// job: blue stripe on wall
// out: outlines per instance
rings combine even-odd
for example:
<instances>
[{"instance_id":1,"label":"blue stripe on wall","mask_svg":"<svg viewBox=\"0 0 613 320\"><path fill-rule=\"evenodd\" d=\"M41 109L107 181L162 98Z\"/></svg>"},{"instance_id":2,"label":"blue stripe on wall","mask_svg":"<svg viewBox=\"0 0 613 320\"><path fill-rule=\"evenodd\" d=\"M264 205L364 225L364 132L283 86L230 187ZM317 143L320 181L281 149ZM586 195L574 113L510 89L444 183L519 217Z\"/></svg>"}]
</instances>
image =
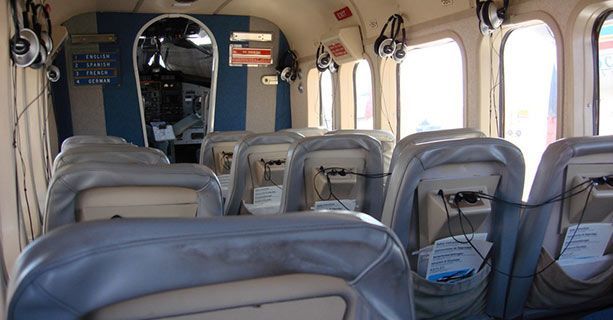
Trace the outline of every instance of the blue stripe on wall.
<instances>
[{"instance_id":1,"label":"blue stripe on wall","mask_svg":"<svg viewBox=\"0 0 613 320\"><path fill-rule=\"evenodd\" d=\"M73 135L72 121L70 99L68 83L68 76L66 73L67 68L65 52L64 48L62 48L55 59L53 63L56 66L61 70L60 81L51 84L51 92L54 112L57 130L59 147L65 139Z\"/></svg>"},{"instance_id":2,"label":"blue stripe on wall","mask_svg":"<svg viewBox=\"0 0 613 320\"><path fill-rule=\"evenodd\" d=\"M215 113L215 118L214 131L221 131L246 130L247 84L248 80L247 67L229 67L229 52L230 36L233 31L249 31L250 18L245 16L203 15L195 15L194 17L201 21L210 29L214 36L217 43L219 56Z\"/></svg>"},{"instance_id":3,"label":"blue stripe on wall","mask_svg":"<svg viewBox=\"0 0 613 320\"><path fill-rule=\"evenodd\" d=\"M121 78L119 86L104 86L103 91L107 134L122 137L135 144L143 146L145 140L143 136L141 115L134 71L132 53L134 43L139 29L156 15L146 14L101 13L97 13L98 34L112 33L117 35L117 44L100 44L100 51L107 50L119 49L121 60L120 68Z\"/></svg>"},{"instance_id":4,"label":"blue stripe on wall","mask_svg":"<svg viewBox=\"0 0 613 320\"><path fill-rule=\"evenodd\" d=\"M290 95L290 88L289 83L284 81L280 81L277 90L276 99L275 122L275 129L276 131L292 127L291 120ZM283 33L280 33L279 46L279 56L277 61L280 61L287 50L289 49L289 45L287 40Z\"/></svg>"}]
</instances>

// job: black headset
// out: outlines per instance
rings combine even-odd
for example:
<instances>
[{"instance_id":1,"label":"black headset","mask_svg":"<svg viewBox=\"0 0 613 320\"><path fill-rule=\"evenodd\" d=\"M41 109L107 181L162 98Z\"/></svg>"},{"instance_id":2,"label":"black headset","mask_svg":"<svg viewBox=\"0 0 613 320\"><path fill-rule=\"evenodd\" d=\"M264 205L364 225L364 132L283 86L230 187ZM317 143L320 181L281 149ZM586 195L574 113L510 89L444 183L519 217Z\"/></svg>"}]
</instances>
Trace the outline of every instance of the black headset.
<instances>
[{"instance_id":1,"label":"black headset","mask_svg":"<svg viewBox=\"0 0 613 320\"><path fill-rule=\"evenodd\" d=\"M41 4L35 4L33 0L27 0L25 4L25 9L22 13L23 21L23 28L20 26L17 11L17 0L10 0L15 33L10 42L11 55L14 62L18 67L31 67L36 69L44 67L53 49L53 43L51 35L51 22L49 13L47 7ZM41 10L46 20L46 30L43 32L43 26L39 23L38 18Z\"/></svg>"},{"instance_id":2,"label":"black headset","mask_svg":"<svg viewBox=\"0 0 613 320\"><path fill-rule=\"evenodd\" d=\"M289 49L283 54L281 61L280 59L279 64L277 67L277 70L280 76L281 80L288 82L292 82L296 80L298 76L298 65L297 56L293 50Z\"/></svg>"},{"instance_id":3,"label":"black headset","mask_svg":"<svg viewBox=\"0 0 613 320\"><path fill-rule=\"evenodd\" d=\"M381 31L379 36L374 43L374 50L376 54L382 58L391 58L398 63L402 62L406 56L407 50L407 44L406 29L404 19L400 14L395 14L390 16ZM386 34L389 26L389 35ZM399 35L403 36L399 39Z\"/></svg>"},{"instance_id":4,"label":"black headset","mask_svg":"<svg viewBox=\"0 0 613 320\"><path fill-rule=\"evenodd\" d=\"M324 72L329 70L330 72L334 73L338 70L339 66L332 58L332 57L323 44L324 43L320 43L316 53L316 65L319 72Z\"/></svg>"},{"instance_id":5,"label":"black headset","mask_svg":"<svg viewBox=\"0 0 613 320\"><path fill-rule=\"evenodd\" d=\"M504 0L502 8L498 8L493 0L488 0L484 1L480 0L476 0L476 11L479 21L479 28L481 32L485 35L490 34L497 29L501 27L506 17L507 12L509 5L509 0Z\"/></svg>"}]
</instances>

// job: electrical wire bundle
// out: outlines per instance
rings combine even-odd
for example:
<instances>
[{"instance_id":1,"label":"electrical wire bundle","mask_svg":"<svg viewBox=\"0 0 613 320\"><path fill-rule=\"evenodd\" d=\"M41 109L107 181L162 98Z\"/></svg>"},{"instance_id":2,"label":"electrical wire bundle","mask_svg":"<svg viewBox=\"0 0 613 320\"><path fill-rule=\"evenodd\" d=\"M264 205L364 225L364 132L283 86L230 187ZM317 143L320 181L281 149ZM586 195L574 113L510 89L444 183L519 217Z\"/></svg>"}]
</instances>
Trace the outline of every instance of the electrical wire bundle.
<instances>
[{"instance_id":1,"label":"electrical wire bundle","mask_svg":"<svg viewBox=\"0 0 613 320\"><path fill-rule=\"evenodd\" d=\"M348 175L353 175L361 177L368 179L381 179L387 177L391 175L391 173L363 173L355 172L350 169L338 167L325 168L321 165L318 171L313 178L313 186L316 193L319 199L324 201L333 200L337 201L345 210L351 211L335 194L333 191L333 185L330 178L332 176L339 176L344 177ZM326 198L323 197L315 185L315 182L318 176L323 174L325 176L328 188L328 197Z\"/></svg>"},{"instance_id":2,"label":"electrical wire bundle","mask_svg":"<svg viewBox=\"0 0 613 320\"><path fill-rule=\"evenodd\" d=\"M267 161L263 159L259 159L264 165L264 172L263 176L264 180L265 181L269 182L280 189L282 189L282 187L275 182L272 178L272 173L271 166L276 165L278 166L286 163L286 160L282 159L272 160Z\"/></svg>"},{"instance_id":3,"label":"electrical wire bundle","mask_svg":"<svg viewBox=\"0 0 613 320\"><path fill-rule=\"evenodd\" d=\"M566 251L570 246L576 235L583 221L585 214L593 188L597 185L608 184L613 186L613 176L606 176L604 177L593 178L576 185L565 191L541 203L536 204L518 203L505 200L482 192L468 191L461 191L456 193L453 200L456 207L462 233L465 241L456 238L451 231L450 214L444 191L440 189L437 193L444 205L447 219L447 226L449 234L454 241L461 244L469 244L483 261L483 265L487 264L495 272L511 278L521 278L519 279L531 278L545 271L553 265ZM541 207L556 202L560 202L586 192L587 190L587 195L577 226L567 243L556 258L542 269L528 275L515 275L504 272L495 268L489 261L489 253L486 257L480 253L472 242L474 237L475 228L470 220L463 212L459 204L462 200L468 203L476 203L479 199L483 199L501 203L524 209L532 209ZM467 223L471 232L467 232L464 223L465 219Z\"/></svg>"}]
</instances>

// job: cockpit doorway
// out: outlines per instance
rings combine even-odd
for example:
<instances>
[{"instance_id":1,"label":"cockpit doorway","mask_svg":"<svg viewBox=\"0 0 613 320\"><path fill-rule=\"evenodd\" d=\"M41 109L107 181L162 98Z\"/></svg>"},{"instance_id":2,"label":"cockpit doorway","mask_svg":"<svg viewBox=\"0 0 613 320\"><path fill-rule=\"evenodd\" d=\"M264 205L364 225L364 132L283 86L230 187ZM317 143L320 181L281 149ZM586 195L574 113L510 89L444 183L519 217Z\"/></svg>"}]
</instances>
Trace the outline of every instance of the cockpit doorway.
<instances>
[{"instance_id":1,"label":"cockpit doorway","mask_svg":"<svg viewBox=\"0 0 613 320\"><path fill-rule=\"evenodd\" d=\"M141 116L148 146L160 149L168 155L172 162L181 163L197 163L200 145L205 135L212 130L214 115L214 99L217 57L217 47L211 32L198 20L186 15L165 15L153 20L141 30L135 42L135 59L141 106Z\"/></svg>"}]
</instances>

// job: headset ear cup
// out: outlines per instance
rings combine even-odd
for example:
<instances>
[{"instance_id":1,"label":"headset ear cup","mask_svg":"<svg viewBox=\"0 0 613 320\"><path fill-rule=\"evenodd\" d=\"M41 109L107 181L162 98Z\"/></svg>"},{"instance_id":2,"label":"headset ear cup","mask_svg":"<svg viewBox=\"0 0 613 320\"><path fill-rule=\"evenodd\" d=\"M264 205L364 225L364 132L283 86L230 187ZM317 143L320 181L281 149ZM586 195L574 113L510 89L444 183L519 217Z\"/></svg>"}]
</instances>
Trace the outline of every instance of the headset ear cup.
<instances>
[{"instance_id":1,"label":"headset ear cup","mask_svg":"<svg viewBox=\"0 0 613 320\"><path fill-rule=\"evenodd\" d=\"M47 52L48 57L52 52L53 50L53 41L49 34L46 32L42 32L40 36L40 38Z\"/></svg>"},{"instance_id":2,"label":"headset ear cup","mask_svg":"<svg viewBox=\"0 0 613 320\"><path fill-rule=\"evenodd\" d=\"M391 57L394 53L396 49L396 43L393 39L389 38L387 38L380 44L379 48L378 53L380 57L384 58Z\"/></svg>"},{"instance_id":3,"label":"headset ear cup","mask_svg":"<svg viewBox=\"0 0 613 320\"><path fill-rule=\"evenodd\" d=\"M34 69L39 69L46 65L45 64L48 56L45 48L41 48L41 49L37 58L33 64L30 67Z\"/></svg>"},{"instance_id":4,"label":"headset ear cup","mask_svg":"<svg viewBox=\"0 0 613 320\"><path fill-rule=\"evenodd\" d=\"M328 68L328 70L332 73L336 73L338 71L339 67L339 65L335 62L331 62Z\"/></svg>"},{"instance_id":5,"label":"headset ear cup","mask_svg":"<svg viewBox=\"0 0 613 320\"><path fill-rule=\"evenodd\" d=\"M282 80L287 82L291 82L292 72L292 71L291 67L287 67L283 69L280 75L280 76Z\"/></svg>"},{"instance_id":6,"label":"headset ear cup","mask_svg":"<svg viewBox=\"0 0 613 320\"><path fill-rule=\"evenodd\" d=\"M387 37L383 36L379 36L374 43L374 52L379 55L381 45L383 41L387 39Z\"/></svg>"},{"instance_id":7,"label":"headset ear cup","mask_svg":"<svg viewBox=\"0 0 613 320\"><path fill-rule=\"evenodd\" d=\"M20 29L19 35L15 35L11 43L11 51L13 60L15 64L19 67L26 68L33 64L37 59L41 50L40 42L38 38L35 33L31 30L26 28Z\"/></svg>"},{"instance_id":8,"label":"headset ear cup","mask_svg":"<svg viewBox=\"0 0 613 320\"><path fill-rule=\"evenodd\" d=\"M396 47L396 49L393 55L393 58L396 63L400 63L406 58L406 54L408 50L408 48L405 44L401 42L397 42Z\"/></svg>"},{"instance_id":9,"label":"headset ear cup","mask_svg":"<svg viewBox=\"0 0 613 320\"><path fill-rule=\"evenodd\" d=\"M324 52L320 54L317 58L317 66L319 71L321 72L325 72L330 66L332 62L332 60L329 53L325 51Z\"/></svg>"}]
</instances>

